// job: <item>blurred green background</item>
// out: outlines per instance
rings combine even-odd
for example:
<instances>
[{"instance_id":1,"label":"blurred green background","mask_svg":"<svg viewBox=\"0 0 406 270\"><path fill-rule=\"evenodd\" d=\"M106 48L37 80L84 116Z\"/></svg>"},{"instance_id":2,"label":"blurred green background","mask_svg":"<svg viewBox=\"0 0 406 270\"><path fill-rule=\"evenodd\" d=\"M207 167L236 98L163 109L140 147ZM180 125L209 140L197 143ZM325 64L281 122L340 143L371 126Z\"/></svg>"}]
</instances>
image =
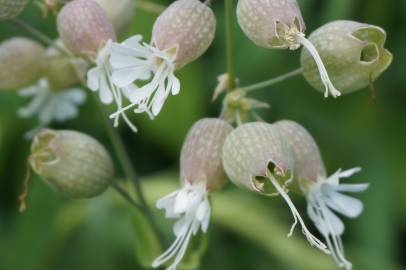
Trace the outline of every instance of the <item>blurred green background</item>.
<instances>
[{"instance_id":1,"label":"blurred green background","mask_svg":"<svg viewBox=\"0 0 406 270\"><path fill-rule=\"evenodd\" d=\"M359 219L345 220L346 228L344 240L348 256L358 270L406 269L406 90L406 0L299 0L309 33L324 23L337 19L349 19L379 25L387 31L388 37L386 46L394 55L394 64L375 82L376 96L373 100L369 88L337 99L324 99L320 93L314 90L300 77L254 93L254 97L271 103L272 109L259 112L269 123L281 119L290 119L301 123L312 133L319 145L329 174L340 168L363 167L363 172L351 178L351 182L371 182L370 190L359 196L365 203L365 210ZM26 102L13 92L1 92L0 97L0 270L97 269L102 270L123 269L141 269L145 258L137 259L148 250L148 241L142 241L143 234L137 226L143 219L111 191L96 199L85 201L71 201L55 193L36 177L32 177L27 212L19 215L17 197L21 188L30 142L23 138L24 133L35 125L35 120L21 120L16 115L16 110ZM291 239L286 238L292 220L287 208L281 200L257 197L230 185L213 196L214 213L209 235L207 251L201 259L201 269L241 269L316 270L337 269L330 258L307 245L298 228ZM223 1L217 0L212 4L218 20L216 40L204 56L178 72L183 87L180 96L169 98L160 115L153 122L138 114L134 119L140 131L134 135L123 123L119 128L136 169L141 176L151 206L154 200L177 187L178 157L182 142L190 126L201 117L219 115L220 101L213 104L210 100L218 75L225 72L225 42ZM235 67L242 86L283 74L299 66L299 52L265 50L255 46L245 37L235 21ZM80 117L54 128L79 130L95 136L113 152L99 114L90 99L81 109ZM37 7L31 3L20 17L51 37L56 38L55 18L51 16L43 20ZM151 27L157 15L137 9L133 23L127 34L141 33L149 40ZM0 40L15 36L31 36L7 22L0 22ZM156 211L160 225L170 234L171 222L162 219L163 213ZM305 213L305 200L298 196L292 196L299 208Z\"/></svg>"}]
</instances>

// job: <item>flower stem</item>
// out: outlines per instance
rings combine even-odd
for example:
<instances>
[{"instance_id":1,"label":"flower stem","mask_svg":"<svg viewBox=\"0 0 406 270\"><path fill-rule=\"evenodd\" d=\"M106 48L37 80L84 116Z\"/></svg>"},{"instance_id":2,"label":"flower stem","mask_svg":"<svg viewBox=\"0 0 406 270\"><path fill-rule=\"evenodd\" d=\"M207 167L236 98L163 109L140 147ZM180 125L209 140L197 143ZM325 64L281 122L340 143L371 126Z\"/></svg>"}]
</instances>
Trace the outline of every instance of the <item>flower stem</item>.
<instances>
[{"instance_id":1,"label":"flower stem","mask_svg":"<svg viewBox=\"0 0 406 270\"><path fill-rule=\"evenodd\" d=\"M241 87L238 89L246 93L250 92L267 87L271 86L280 82L284 81L302 74L302 70L303 69L299 68L297 69L280 76L251 85L243 87Z\"/></svg>"},{"instance_id":2,"label":"flower stem","mask_svg":"<svg viewBox=\"0 0 406 270\"><path fill-rule=\"evenodd\" d=\"M234 13L233 4L233 0L225 0L226 25L226 58L227 64L228 82L227 89L229 92L235 89L235 83L234 64L233 55L234 57L233 35L233 11Z\"/></svg>"},{"instance_id":3,"label":"flower stem","mask_svg":"<svg viewBox=\"0 0 406 270\"><path fill-rule=\"evenodd\" d=\"M17 18L14 18L10 20L13 24L23 29L31 34L46 44L53 47L59 51L63 54L69 57L72 57L72 55L69 51L62 47L57 45L54 41L47 36L24 21Z\"/></svg>"},{"instance_id":4,"label":"flower stem","mask_svg":"<svg viewBox=\"0 0 406 270\"><path fill-rule=\"evenodd\" d=\"M123 189L118 190L116 185L113 187L127 200L131 199L130 203L136 206L145 216L149 221L154 230L159 238L162 244L165 244L165 239L162 234L147 203L141 186L140 181L132 165L128 154L126 150L123 142L120 136L115 128L111 124L108 119L108 116L98 99L93 94L94 101L97 105L99 110L102 117L104 127L107 133L115 151L121 165L123 169L127 179L131 180L134 185L137 196L139 200L139 204Z\"/></svg>"},{"instance_id":5,"label":"flower stem","mask_svg":"<svg viewBox=\"0 0 406 270\"><path fill-rule=\"evenodd\" d=\"M160 14L164 9L165 11L166 6L160 4L145 0L138 0L136 1L135 2L136 8L138 8L144 11L146 11L152 13Z\"/></svg>"}]
</instances>

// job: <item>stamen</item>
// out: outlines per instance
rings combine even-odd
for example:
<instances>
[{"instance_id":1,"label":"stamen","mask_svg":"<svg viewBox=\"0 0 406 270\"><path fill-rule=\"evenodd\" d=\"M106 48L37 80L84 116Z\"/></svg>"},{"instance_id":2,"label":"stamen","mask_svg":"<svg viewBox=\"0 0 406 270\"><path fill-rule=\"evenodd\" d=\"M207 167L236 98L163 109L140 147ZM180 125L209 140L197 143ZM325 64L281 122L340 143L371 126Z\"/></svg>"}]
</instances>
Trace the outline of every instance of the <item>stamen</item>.
<instances>
[{"instance_id":1,"label":"stamen","mask_svg":"<svg viewBox=\"0 0 406 270\"><path fill-rule=\"evenodd\" d=\"M323 232L325 238L330 251L334 259L339 267L343 267L347 270L352 270L352 265L345 257L342 241L340 235L335 234L335 233L330 220L328 218L328 214L326 214L328 210L323 200L316 194L314 194L312 202L314 202L312 206L318 216L318 221L322 223L322 226L326 231Z\"/></svg>"},{"instance_id":2,"label":"stamen","mask_svg":"<svg viewBox=\"0 0 406 270\"><path fill-rule=\"evenodd\" d=\"M298 32L295 36L298 41L307 49L312 56L316 63L319 70L320 76L323 83L325 87L325 97L328 97L329 93L334 97L337 97L341 95L341 92L336 89L332 83L330 79L326 69L319 54L314 46L309 40L305 38L303 34Z\"/></svg>"},{"instance_id":3,"label":"stamen","mask_svg":"<svg viewBox=\"0 0 406 270\"><path fill-rule=\"evenodd\" d=\"M114 117L114 127L117 127L119 124L119 117L121 116L133 132L137 132L137 129L133 123L129 120L124 111L121 111L122 110L122 96L121 89L119 89L112 83L111 78L111 70L108 63L104 63L103 68L112 93L119 112L120 110L121 112Z\"/></svg>"},{"instance_id":4,"label":"stamen","mask_svg":"<svg viewBox=\"0 0 406 270\"><path fill-rule=\"evenodd\" d=\"M311 233L307 228L299 213L288 195L280 185L271 173L267 173L268 178L282 197L286 202L288 205L295 220L295 221L292 226L288 235L289 238L292 234L297 222L300 222L302 228L302 232L306 237L308 241L312 246L316 246L318 248L322 251L328 254L330 253L327 249L326 245L321 241L318 239L313 235Z\"/></svg>"}]
</instances>

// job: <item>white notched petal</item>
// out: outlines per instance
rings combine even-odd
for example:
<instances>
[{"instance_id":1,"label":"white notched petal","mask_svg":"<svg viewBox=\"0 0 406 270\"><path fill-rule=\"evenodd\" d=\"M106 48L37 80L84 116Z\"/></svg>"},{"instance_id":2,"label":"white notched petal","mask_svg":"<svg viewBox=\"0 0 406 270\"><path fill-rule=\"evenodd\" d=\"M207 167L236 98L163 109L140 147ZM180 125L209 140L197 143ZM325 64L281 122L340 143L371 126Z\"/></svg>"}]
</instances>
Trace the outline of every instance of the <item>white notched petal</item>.
<instances>
[{"instance_id":1,"label":"white notched petal","mask_svg":"<svg viewBox=\"0 0 406 270\"><path fill-rule=\"evenodd\" d=\"M354 218L360 215L363 209L363 205L361 201L358 199L336 192L333 192L329 194L329 196L324 198L325 201L328 207L341 214L351 218Z\"/></svg>"},{"instance_id":2,"label":"white notched petal","mask_svg":"<svg viewBox=\"0 0 406 270\"><path fill-rule=\"evenodd\" d=\"M335 190L339 192L348 192L357 193L365 191L367 188L368 190L369 184L367 183L363 183L365 184L340 184Z\"/></svg>"},{"instance_id":3,"label":"white notched petal","mask_svg":"<svg viewBox=\"0 0 406 270\"><path fill-rule=\"evenodd\" d=\"M172 92L171 90L172 95L176 95L179 94L180 90L180 82L178 78L176 76L172 75L173 77L172 90L171 88Z\"/></svg>"},{"instance_id":4,"label":"white notched petal","mask_svg":"<svg viewBox=\"0 0 406 270\"><path fill-rule=\"evenodd\" d=\"M100 85L100 78L102 75L101 70L99 67L95 67L95 68L90 69L87 74L87 87L93 91L97 91L99 89Z\"/></svg>"},{"instance_id":5,"label":"white notched petal","mask_svg":"<svg viewBox=\"0 0 406 270\"><path fill-rule=\"evenodd\" d=\"M105 104L109 104L113 102L113 95L109 85L107 76L101 76L100 79L99 84L100 82L99 89L99 95L101 102Z\"/></svg>"},{"instance_id":6,"label":"white notched petal","mask_svg":"<svg viewBox=\"0 0 406 270\"><path fill-rule=\"evenodd\" d=\"M344 225L340 218L336 217L338 216L326 207L322 214L326 216L326 225L328 229L329 233L333 233L335 235L341 235L344 233L344 229L345 229Z\"/></svg>"}]
</instances>

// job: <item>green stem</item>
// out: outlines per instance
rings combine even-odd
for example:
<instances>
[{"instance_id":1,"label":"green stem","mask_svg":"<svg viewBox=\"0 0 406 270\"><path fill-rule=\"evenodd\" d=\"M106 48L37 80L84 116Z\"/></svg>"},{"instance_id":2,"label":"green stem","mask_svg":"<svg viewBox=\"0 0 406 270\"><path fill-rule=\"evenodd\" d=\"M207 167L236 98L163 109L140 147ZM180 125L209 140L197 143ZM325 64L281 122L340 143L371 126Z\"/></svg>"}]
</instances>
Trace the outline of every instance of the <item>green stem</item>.
<instances>
[{"instance_id":1,"label":"green stem","mask_svg":"<svg viewBox=\"0 0 406 270\"><path fill-rule=\"evenodd\" d=\"M162 244L166 243L162 234L147 203L141 186L140 181L132 165L128 154L126 150L123 142L121 138L116 129L112 126L110 122L107 114L104 108L95 95L93 95L94 101L97 105L102 117L104 127L108 135L121 165L122 166L127 179L131 180L134 185L136 193L140 203L135 202L130 195L123 197L127 199L131 198L133 205L136 204L138 209L144 214L157 234L160 239ZM118 192L117 186L113 186ZM123 195L122 191L121 189L120 194Z\"/></svg>"},{"instance_id":2,"label":"green stem","mask_svg":"<svg viewBox=\"0 0 406 270\"><path fill-rule=\"evenodd\" d=\"M251 85L243 87L241 87L238 89L245 92L245 93L253 91L267 87L271 86L280 82L282 82L289 79L297 76L303 73L301 68L299 68L283 75L267 80Z\"/></svg>"},{"instance_id":3,"label":"green stem","mask_svg":"<svg viewBox=\"0 0 406 270\"><path fill-rule=\"evenodd\" d=\"M44 34L38 30L31 26L25 22L17 18L16 18L9 20L17 26L23 29L31 34L46 44L53 47L59 51L63 54L69 57L72 57L72 55L69 51L62 47L57 45L54 41Z\"/></svg>"},{"instance_id":4,"label":"green stem","mask_svg":"<svg viewBox=\"0 0 406 270\"><path fill-rule=\"evenodd\" d=\"M139 0L135 1L136 8L138 8L144 11L146 11L152 13L159 14L166 9L166 6L149 1L143 0Z\"/></svg>"},{"instance_id":5,"label":"green stem","mask_svg":"<svg viewBox=\"0 0 406 270\"><path fill-rule=\"evenodd\" d=\"M228 87L227 87L229 92L235 89L235 84L234 63L233 58L234 54L233 37L233 11L234 13L233 4L233 0L225 0L226 25L226 53L227 63L228 83Z\"/></svg>"}]
</instances>

